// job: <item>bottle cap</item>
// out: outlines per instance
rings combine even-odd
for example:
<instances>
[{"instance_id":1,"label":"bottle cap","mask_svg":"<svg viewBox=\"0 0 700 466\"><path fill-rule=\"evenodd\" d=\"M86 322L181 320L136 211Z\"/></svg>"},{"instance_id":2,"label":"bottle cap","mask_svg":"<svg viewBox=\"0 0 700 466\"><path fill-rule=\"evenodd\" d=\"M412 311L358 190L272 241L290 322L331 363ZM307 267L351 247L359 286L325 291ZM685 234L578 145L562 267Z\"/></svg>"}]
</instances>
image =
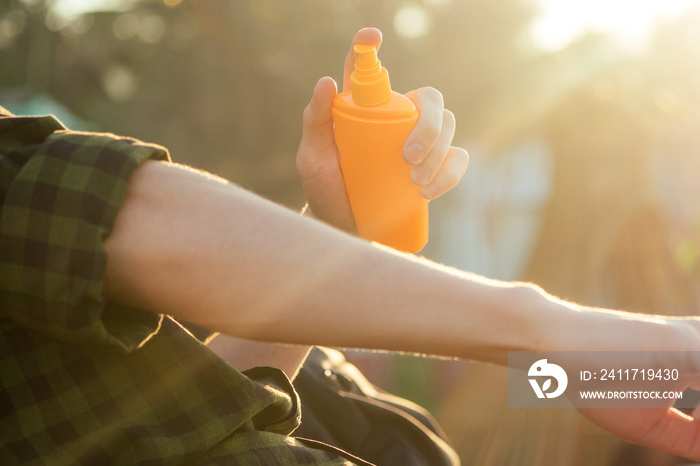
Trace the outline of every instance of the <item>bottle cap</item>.
<instances>
[{"instance_id":1,"label":"bottle cap","mask_svg":"<svg viewBox=\"0 0 700 466\"><path fill-rule=\"evenodd\" d=\"M354 47L355 61L355 68L351 76L351 90L353 102L357 105L369 107L377 106L383 104L391 99L391 88L387 70L381 66L381 62L378 60L376 48L370 44L356 44Z\"/></svg>"}]
</instances>

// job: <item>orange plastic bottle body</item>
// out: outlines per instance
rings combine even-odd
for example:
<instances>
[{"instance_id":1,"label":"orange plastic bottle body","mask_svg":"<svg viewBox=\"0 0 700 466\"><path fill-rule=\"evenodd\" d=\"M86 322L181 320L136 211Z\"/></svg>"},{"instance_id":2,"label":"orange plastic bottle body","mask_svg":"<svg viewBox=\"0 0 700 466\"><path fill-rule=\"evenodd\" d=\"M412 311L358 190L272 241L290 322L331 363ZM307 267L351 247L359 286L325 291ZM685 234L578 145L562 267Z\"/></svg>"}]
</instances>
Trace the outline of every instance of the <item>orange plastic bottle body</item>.
<instances>
[{"instance_id":1,"label":"orange plastic bottle body","mask_svg":"<svg viewBox=\"0 0 700 466\"><path fill-rule=\"evenodd\" d=\"M428 241L428 201L421 196L419 187L410 180L411 166L402 159L402 148L419 115L413 103L404 96L392 91L389 100L379 105L369 107L357 105L353 100L351 90L335 96L332 111L335 127L335 137L340 155L340 163L354 217L360 236L371 241L375 241L405 252L416 252L422 249Z\"/></svg>"}]
</instances>

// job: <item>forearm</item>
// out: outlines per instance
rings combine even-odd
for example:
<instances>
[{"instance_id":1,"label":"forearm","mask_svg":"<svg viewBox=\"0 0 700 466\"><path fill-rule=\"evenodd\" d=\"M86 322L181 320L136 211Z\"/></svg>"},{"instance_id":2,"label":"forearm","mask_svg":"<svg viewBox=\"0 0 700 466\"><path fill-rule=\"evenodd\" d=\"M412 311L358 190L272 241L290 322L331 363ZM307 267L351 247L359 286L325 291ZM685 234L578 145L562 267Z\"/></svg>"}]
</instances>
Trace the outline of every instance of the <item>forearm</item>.
<instances>
[{"instance_id":1,"label":"forearm","mask_svg":"<svg viewBox=\"0 0 700 466\"><path fill-rule=\"evenodd\" d=\"M489 280L375 246L266 201L232 185L214 181L198 173L160 163L147 163L135 173L114 229L106 243L109 255L105 291L111 298L170 315L238 337L267 341L394 350L505 362L508 350L557 349L562 328L570 327L577 312L555 302L534 287Z\"/></svg>"}]
</instances>

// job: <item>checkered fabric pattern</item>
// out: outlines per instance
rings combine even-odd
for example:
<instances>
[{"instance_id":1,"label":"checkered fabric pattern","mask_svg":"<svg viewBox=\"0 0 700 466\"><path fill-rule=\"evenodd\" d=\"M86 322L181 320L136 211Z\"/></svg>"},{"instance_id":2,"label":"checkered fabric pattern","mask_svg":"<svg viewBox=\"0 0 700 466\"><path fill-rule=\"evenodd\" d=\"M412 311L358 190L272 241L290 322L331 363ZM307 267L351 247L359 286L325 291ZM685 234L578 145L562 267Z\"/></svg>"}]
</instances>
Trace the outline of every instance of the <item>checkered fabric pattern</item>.
<instances>
[{"instance_id":1,"label":"checkered fabric pattern","mask_svg":"<svg viewBox=\"0 0 700 466\"><path fill-rule=\"evenodd\" d=\"M0 464L98 465L225 464L265 465L276 464L347 464L364 462L324 444L289 437L301 420L298 396L282 372L267 367L240 373L208 350L189 328L171 318L105 301L101 293L107 256L101 244L110 232L132 172L146 159L169 160L165 148L109 134L69 132L53 117L14 117L0 106Z\"/></svg>"}]
</instances>

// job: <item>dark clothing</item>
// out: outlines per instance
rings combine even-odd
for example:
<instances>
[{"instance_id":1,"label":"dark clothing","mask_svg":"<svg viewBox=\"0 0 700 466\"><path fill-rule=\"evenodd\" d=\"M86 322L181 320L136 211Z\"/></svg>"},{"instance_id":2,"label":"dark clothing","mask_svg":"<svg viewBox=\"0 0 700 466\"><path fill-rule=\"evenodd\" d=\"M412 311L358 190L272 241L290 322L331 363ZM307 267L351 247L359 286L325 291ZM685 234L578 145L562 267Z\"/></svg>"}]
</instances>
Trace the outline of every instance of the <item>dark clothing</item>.
<instances>
[{"instance_id":1,"label":"dark clothing","mask_svg":"<svg viewBox=\"0 0 700 466\"><path fill-rule=\"evenodd\" d=\"M312 438L340 448L378 465L427 466L455 466L459 464L459 458L446 440L446 436L429 413L421 407L406 400L382 391L369 382L357 368L346 360L341 352L327 348L313 348L293 383L302 401L302 424L294 434L301 437Z\"/></svg>"},{"instance_id":2,"label":"dark clothing","mask_svg":"<svg viewBox=\"0 0 700 466\"><path fill-rule=\"evenodd\" d=\"M14 117L0 107L0 321L0 464L32 463L57 465L68 464L344 464L352 457L330 447L289 437L300 422L299 399L283 372L272 368L257 368L243 375L215 355L183 325L171 318L105 301L102 292L107 256L102 243L109 234L133 171L146 159L169 160L165 148L107 134L83 133L67 131L54 117Z\"/></svg>"},{"instance_id":3,"label":"dark clothing","mask_svg":"<svg viewBox=\"0 0 700 466\"><path fill-rule=\"evenodd\" d=\"M291 437L300 424L301 406L297 393L281 370L260 367L241 373L214 354L203 344L210 332L168 317L107 301L102 294L107 257L102 243L110 233L133 171L147 159L169 161L166 149L115 135L67 131L54 117L14 117L0 106L0 464L100 465L199 464L369 464L343 451L320 442ZM308 434L358 454L367 453L382 464L437 464L430 458L450 458L449 450L420 410L391 404L388 397L358 403L364 394L331 394L317 382L304 385L309 421ZM304 368L308 373L318 375L322 360L311 361ZM334 404L333 397L353 398L354 402ZM378 421L369 431L367 421Z\"/></svg>"}]
</instances>

